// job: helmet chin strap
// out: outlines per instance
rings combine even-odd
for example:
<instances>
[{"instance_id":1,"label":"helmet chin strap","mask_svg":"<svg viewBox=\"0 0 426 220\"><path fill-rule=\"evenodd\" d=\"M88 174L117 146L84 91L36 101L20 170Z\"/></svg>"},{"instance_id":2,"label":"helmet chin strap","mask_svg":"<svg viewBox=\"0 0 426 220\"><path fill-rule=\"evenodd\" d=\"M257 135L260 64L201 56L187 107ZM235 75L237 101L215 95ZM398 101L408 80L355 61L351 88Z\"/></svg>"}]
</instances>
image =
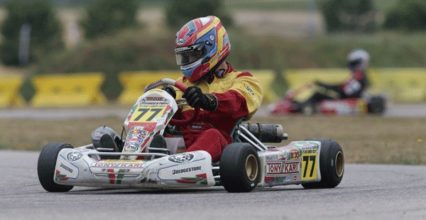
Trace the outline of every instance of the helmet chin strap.
<instances>
[{"instance_id":1,"label":"helmet chin strap","mask_svg":"<svg viewBox=\"0 0 426 220\"><path fill-rule=\"evenodd\" d=\"M198 82L200 82L204 80L210 83L214 80L214 76L218 77L219 78L223 78L226 71L226 68L219 68L223 63L224 62L226 57L220 61L204 76L197 81Z\"/></svg>"}]
</instances>

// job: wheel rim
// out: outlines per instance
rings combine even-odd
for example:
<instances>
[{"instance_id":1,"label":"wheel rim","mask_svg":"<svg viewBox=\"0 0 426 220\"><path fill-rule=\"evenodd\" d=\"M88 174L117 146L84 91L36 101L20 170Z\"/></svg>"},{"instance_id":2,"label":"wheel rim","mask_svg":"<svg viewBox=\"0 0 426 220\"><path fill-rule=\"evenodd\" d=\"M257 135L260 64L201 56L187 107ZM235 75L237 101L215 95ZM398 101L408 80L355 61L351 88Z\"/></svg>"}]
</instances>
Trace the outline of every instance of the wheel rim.
<instances>
[{"instance_id":1,"label":"wheel rim","mask_svg":"<svg viewBox=\"0 0 426 220\"><path fill-rule=\"evenodd\" d=\"M339 151L336 156L335 161L336 175L339 177L343 176L344 168L344 157L342 152L340 151Z\"/></svg>"},{"instance_id":2,"label":"wheel rim","mask_svg":"<svg viewBox=\"0 0 426 220\"><path fill-rule=\"evenodd\" d=\"M246 171L247 176L250 181L255 181L258 175L258 163L257 159L254 155L250 154L246 159L245 165Z\"/></svg>"}]
</instances>

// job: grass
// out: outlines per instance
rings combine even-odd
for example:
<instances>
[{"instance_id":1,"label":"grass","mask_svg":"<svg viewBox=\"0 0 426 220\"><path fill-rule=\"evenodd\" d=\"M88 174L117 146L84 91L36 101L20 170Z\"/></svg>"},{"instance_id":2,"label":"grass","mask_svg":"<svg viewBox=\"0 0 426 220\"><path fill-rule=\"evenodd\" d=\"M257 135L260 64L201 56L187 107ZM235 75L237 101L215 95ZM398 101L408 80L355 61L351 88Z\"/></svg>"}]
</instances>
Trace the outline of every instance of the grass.
<instances>
[{"instance_id":1,"label":"grass","mask_svg":"<svg viewBox=\"0 0 426 220\"><path fill-rule=\"evenodd\" d=\"M282 123L289 134L291 140L299 140L309 138L330 138L338 141L344 148L346 158L348 162L355 163L418 164L426 164L426 135L424 131L426 127L426 118L393 118L371 117L284 117L279 119L273 118L264 118L259 120L265 122L277 122Z\"/></svg>"},{"instance_id":2,"label":"grass","mask_svg":"<svg viewBox=\"0 0 426 220\"><path fill-rule=\"evenodd\" d=\"M426 127L426 118L393 118L371 117L324 117L320 116L310 117L295 116L297 117L269 117L255 118L251 121L257 121L265 123L279 123L283 125L291 140L301 140L309 138L329 138L337 140L344 147L346 161L350 163L372 163L395 164L426 164L426 135L424 131ZM41 147L49 142L63 142L70 143L76 146L90 143L90 132L100 125L108 125L119 131L122 121L119 117L98 119L58 120L60 121L46 120L22 120L0 119L0 149L8 149L31 150L39 151Z\"/></svg>"}]
</instances>

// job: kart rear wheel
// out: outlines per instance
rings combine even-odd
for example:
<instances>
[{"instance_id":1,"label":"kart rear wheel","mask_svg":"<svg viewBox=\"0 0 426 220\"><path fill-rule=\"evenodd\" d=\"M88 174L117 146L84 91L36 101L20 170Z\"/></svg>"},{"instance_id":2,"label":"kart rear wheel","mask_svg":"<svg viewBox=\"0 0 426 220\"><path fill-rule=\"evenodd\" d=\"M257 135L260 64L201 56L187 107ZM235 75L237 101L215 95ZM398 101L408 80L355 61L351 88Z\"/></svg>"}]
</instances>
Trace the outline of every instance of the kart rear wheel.
<instances>
[{"instance_id":1,"label":"kart rear wheel","mask_svg":"<svg viewBox=\"0 0 426 220\"><path fill-rule=\"evenodd\" d=\"M72 190L73 186L55 184L54 180L54 175L57 158L59 151L66 148L73 148L73 146L68 144L58 143L51 143L44 146L39 156L37 169L39 181L44 189L49 192L66 192Z\"/></svg>"},{"instance_id":2,"label":"kart rear wheel","mask_svg":"<svg viewBox=\"0 0 426 220\"><path fill-rule=\"evenodd\" d=\"M320 182L304 183L303 182L302 186L307 189L318 188L333 188L337 186L341 181L343 177L344 171L344 156L342 148L338 143L332 140L320 140L321 144L320 155L320 164L321 180Z\"/></svg>"},{"instance_id":3,"label":"kart rear wheel","mask_svg":"<svg viewBox=\"0 0 426 220\"><path fill-rule=\"evenodd\" d=\"M225 189L229 192L249 192L253 190L257 185L259 181L260 177L260 162L256 150L250 145L246 143L234 143L227 146L224 150L221 157L220 164L220 176L221 182Z\"/></svg>"}]
</instances>

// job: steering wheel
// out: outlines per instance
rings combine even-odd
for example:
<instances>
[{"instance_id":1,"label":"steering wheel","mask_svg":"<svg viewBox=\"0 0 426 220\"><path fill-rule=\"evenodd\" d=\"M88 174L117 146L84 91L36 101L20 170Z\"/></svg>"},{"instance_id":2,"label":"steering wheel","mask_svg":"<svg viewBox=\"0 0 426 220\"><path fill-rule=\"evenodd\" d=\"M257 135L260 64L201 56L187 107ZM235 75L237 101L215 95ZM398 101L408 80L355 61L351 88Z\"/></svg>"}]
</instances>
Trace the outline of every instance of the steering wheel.
<instances>
[{"instance_id":1,"label":"steering wheel","mask_svg":"<svg viewBox=\"0 0 426 220\"><path fill-rule=\"evenodd\" d=\"M176 87L178 89L183 92L185 91L187 87L181 82L168 78L164 78L160 80L152 83L147 86L144 90L144 92L148 91L157 87L167 85ZM200 109L199 107L195 107L193 115L189 118L187 119L171 119L170 124L174 125L181 126L187 125L193 122L197 117L199 115Z\"/></svg>"}]
</instances>

